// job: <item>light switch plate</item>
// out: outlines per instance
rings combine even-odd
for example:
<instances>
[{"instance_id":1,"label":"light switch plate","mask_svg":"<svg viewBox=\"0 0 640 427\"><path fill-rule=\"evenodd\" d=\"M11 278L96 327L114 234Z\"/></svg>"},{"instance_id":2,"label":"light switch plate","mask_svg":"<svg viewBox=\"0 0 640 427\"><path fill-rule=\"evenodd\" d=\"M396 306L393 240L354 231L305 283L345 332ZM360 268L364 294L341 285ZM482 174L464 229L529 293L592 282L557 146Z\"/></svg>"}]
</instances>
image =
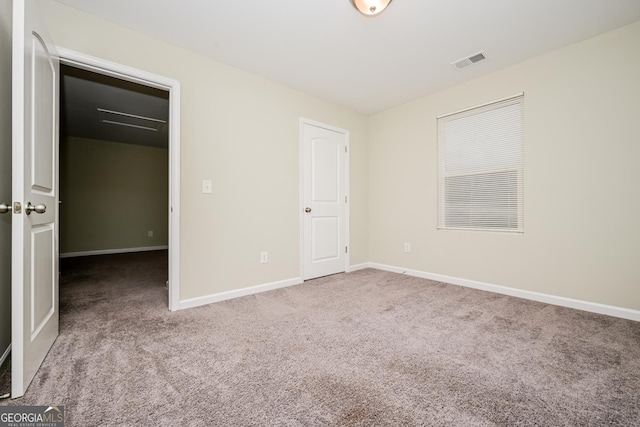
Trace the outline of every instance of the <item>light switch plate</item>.
<instances>
[{"instance_id":1,"label":"light switch plate","mask_svg":"<svg viewBox=\"0 0 640 427\"><path fill-rule=\"evenodd\" d=\"M212 193L212 184L211 180L203 180L202 183L202 192L206 194L208 194Z\"/></svg>"}]
</instances>

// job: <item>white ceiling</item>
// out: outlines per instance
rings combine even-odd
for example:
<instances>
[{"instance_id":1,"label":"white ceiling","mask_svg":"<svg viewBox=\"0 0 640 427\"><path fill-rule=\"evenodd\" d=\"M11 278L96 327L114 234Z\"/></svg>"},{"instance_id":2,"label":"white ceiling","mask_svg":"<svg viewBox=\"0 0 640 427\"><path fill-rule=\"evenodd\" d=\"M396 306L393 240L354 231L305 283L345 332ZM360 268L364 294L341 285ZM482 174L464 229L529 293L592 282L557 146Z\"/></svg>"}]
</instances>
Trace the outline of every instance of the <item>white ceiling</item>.
<instances>
[{"instance_id":1,"label":"white ceiling","mask_svg":"<svg viewBox=\"0 0 640 427\"><path fill-rule=\"evenodd\" d=\"M57 0L60 2L285 85L368 114L374 113L504 67L636 21L640 20L640 0L394 0L386 11L375 17L365 17L354 9L349 0L108 0ZM449 63L483 50L488 60L460 71L455 70Z\"/></svg>"}]
</instances>

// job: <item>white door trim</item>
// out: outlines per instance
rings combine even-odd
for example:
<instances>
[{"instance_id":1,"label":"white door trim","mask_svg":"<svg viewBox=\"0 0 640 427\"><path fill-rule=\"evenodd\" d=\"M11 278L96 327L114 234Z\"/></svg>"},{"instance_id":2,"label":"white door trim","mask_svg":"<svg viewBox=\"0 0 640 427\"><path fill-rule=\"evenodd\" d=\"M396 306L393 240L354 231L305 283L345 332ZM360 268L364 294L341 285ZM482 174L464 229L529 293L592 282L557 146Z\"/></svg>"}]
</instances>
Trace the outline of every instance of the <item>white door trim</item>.
<instances>
[{"instance_id":1,"label":"white door trim","mask_svg":"<svg viewBox=\"0 0 640 427\"><path fill-rule=\"evenodd\" d=\"M176 80L134 68L67 49L58 47L60 63L105 75L168 91L170 108L169 117L169 215L169 293L168 304L169 310L174 311L179 309L180 301L180 82Z\"/></svg>"},{"instance_id":2,"label":"white door trim","mask_svg":"<svg viewBox=\"0 0 640 427\"><path fill-rule=\"evenodd\" d=\"M345 233L344 240L345 244L348 249L345 255L345 272L349 272L351 246L349 238L350 234L349 229L350 219L350 203L349 178L350 134L348 130L336 127L305 118L300 118L299 155L299 224L300 228L299 235L299 249L300 277L304 279L304 207L304 154L303 147L304 141L303 137L305 124L322 128L343 134L345 138L346 151L345 156L345 194L347 201L345 208Z\"/></svg>"}]
</instances>

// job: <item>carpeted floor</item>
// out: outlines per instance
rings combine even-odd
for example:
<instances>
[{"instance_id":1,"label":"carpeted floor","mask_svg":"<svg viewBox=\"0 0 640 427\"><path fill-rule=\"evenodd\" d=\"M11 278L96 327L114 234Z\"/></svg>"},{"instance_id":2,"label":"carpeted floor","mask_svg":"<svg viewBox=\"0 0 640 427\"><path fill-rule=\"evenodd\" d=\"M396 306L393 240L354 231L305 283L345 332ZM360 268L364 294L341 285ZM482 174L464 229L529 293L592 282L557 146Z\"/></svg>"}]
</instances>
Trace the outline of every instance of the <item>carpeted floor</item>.
<instances>
[{"instance_id":1,"label":"carpeted floor","mask_svg":"<svg viewBox=\"0 0 640 427\"><path fill-rule=\"evenodd\" d=\"M23 399L0 401L0 405L64 404L68 426L119 425L180 426L451 425L636 426L640 424L640 323L370 269L313 280L297 286L174 313L167 311L166 252L65 259L61 287L61 333Z\"/></svg>"}]
</instances>

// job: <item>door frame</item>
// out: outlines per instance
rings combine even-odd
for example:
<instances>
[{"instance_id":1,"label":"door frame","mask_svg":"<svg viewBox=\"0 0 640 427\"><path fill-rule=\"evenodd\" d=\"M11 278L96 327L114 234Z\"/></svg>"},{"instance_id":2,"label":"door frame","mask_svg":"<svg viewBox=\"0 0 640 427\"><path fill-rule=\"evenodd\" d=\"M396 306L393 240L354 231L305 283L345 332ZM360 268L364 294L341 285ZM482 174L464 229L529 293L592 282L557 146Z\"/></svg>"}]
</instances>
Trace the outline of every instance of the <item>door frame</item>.
<instances>
[{"instance_id":1,"label":"door frame","mask_svg":"<svg viewBox=\"0 0 640 427\"><path fill-rule=\"evenodd\" d=\"M344 135L346 148L344 165L345 195L347 199L345 206L345 230L344 241L347 248L345 255L345 272L349 272L350 260L350 233L349 229L350 219L350 202L349 179L350 133L348 130L325 124L320 122L305 118L300 118L299 167L299 222L300 226L299 237L300 276L304 281L304 252L305 248L304 243L304 174L304 125L311 125L339 133Z\"/></svg>"},{"instance_id":2,"label":"door frame","mask_svg":"<svg viewBox=\"0 0 640 427\"><path fill-rule=\"evenodd\" d=\"M104 75L164 90L169 92L169 200L168 213L169 217L168 258L168 308L172 311L178 310L180 305L180 81L158 75L61 47L57 47L61 65L67 65Z\"/></svg>"}]
</instances>

